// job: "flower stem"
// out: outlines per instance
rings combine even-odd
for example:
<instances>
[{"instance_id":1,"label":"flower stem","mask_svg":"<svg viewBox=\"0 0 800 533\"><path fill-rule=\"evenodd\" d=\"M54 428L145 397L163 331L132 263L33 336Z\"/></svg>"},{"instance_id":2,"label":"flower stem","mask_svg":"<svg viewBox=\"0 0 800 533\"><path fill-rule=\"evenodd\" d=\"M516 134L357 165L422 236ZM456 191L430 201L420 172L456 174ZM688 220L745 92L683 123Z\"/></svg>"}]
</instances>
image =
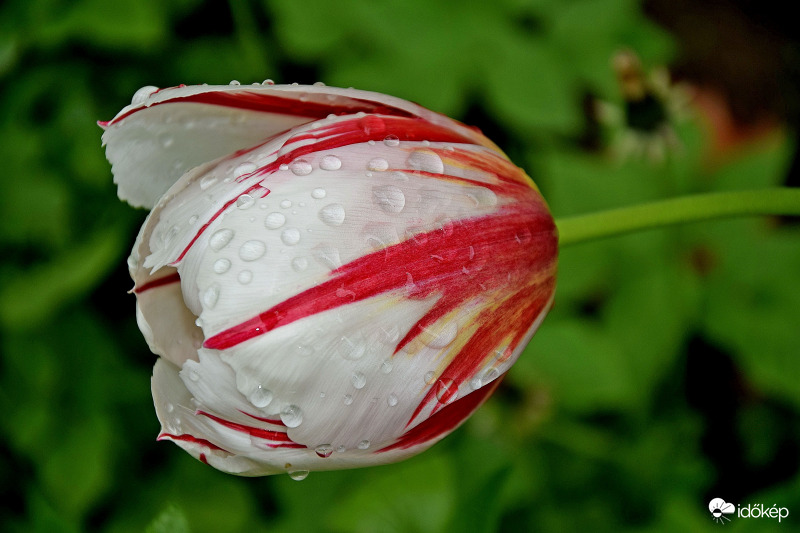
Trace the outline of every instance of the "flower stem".
<instances>
[{"instance_id":1,"label":"flower stem","mask_svg":"<svg viewBox=\"0 0 800 533\"><path fill-rule=\"evenodd\" d=\"M562 217L556 220L559 233L559 246L565 246L615 236L637 231L677 224L720 218L753 215L800 215L800 189L788 188L773 188L769 189L700 194L670 199L576 216Z\"/></svg>"}]
</instances>

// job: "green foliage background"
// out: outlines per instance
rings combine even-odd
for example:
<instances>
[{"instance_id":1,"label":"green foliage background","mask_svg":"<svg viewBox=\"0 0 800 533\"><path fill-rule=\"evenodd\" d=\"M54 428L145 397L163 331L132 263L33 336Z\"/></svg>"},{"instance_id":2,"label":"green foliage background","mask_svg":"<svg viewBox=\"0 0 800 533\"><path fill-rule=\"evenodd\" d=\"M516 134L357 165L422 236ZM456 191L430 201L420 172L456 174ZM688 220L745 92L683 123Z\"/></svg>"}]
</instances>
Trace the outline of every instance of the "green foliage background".
<instances>
[{"instance_id":1,"label":"green foliage background","mask_svg":"<svg viewBox=\"0 0 800 533\"><path fill-rule=\"evenodd\" d=\"M798 225L774 220L737 220L652 231L563 250L556 306L498 393L463 428L425 454L401 464L354 471L314 473L300 483L284 477L245 480L216 472L171 445L155 442L158 426L150 400L149 377L154 361L136 327L124 259L145 214L117 201L95 121L112 117L140 86L262 81L325 83L388 92L480 126L536 179L557 217L686 193L774 186L783 182L795 140L780 135L746 149L724 164L711 167L702 159L707 140L692 119L675 126L682 145L661 164L635 158L621 162L577 142L587 128L582 100L588 93L611 103L622 103L609 58L624 45L636 51L646 65L666 64L675 56L674 40L644 17L636 0L305 1L255 0L208 1L7 0L0 5L0 445L0 530L6 532L256 532L635 531L787 531L800 520L800 319L800 233ZM788 521L735 519L724 527L713 523L706 506L711 497L790 508Z\"/></svg>"}]
</instances>

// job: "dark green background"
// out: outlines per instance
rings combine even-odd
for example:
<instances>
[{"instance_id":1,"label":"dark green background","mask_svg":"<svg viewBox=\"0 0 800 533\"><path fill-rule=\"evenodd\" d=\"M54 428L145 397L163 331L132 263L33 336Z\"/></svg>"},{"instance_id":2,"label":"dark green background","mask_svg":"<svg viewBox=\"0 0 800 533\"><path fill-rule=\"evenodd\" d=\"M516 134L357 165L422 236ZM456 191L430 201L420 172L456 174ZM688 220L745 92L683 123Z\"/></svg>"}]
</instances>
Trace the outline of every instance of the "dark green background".
<instances>
[{"instance_id":1,"label":"dark green background","mask_svg":"<svg viewBox=\"0 0 800 533\"><path fill-rule=\"evenodd\" d=\"M249 480L222 474L155 438L159 429L152 407L149 379L154 359L137 330L125 259L145 213L117 201L95 121L112 118L140 86L239 82L316 82L388 92L478 125L537 181L557 217L686 193L772 186L785 183L796 146L791 130L777 131L711 165L706 132L689 115L671 125L681 142L661 163L645 157L611 157L628 131L623 125L598 125L586 111L596 98L620 109L623 103L610 61L621 47L633 48L648 68L687 59L680 42L645 18L636 0L371 1L201 1L7 0L0 5L0 526L2 532L174 532L393 531L401 532L504 531L789 531L800 522L800 227L791 221L774 219L735 220L646 232L563 250L556 306L497 394L463 428L425 454L398 465L343 472L313 473L301 483L282 476ZM735 519L725 526L712 523L706 504L712 498L790 508L789 521Z\"/></svg>"}]
</instances>

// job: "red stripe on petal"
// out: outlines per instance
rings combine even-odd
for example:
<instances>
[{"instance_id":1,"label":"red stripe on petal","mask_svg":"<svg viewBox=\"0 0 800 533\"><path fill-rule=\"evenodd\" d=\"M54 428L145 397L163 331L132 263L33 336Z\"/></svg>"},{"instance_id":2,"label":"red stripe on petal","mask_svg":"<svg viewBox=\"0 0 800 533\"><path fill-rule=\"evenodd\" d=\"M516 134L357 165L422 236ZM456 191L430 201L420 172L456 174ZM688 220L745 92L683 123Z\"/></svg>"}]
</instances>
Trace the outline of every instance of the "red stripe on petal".
<instances>
[{"instance_id":1,"label":"red stripe on petal","mask_svg":"<svg viewBox=\"0 0 800 533\"><path fill-rule=\"evenodd\" d=\"M307 446L293 442L285 431L273 431L246 425L227 420L204 411L197 411L196 414L207 417L216 422L224 426L234 430L249 434L250 436L255 437L269 441L275 442L278 444L266 444L270 447L303 448Z\"/></svg>"},{"instance_id":2,"label":"red stripe on petal","mask_svg":"<svg viewBox=\"0 0 800 533\"><path fill-rule=\"evenodd\" d=\"M175 441L184 441L207 447L212 450L216 450L231 453L216 445L207 440L193 436L189 434L182 434L178 435L166 433L162 433L156 438L159 440L169 439Z\"/></svg>"},{"instance_id":3,"label":"red stripe on petal","mask_svg":"<svg viewBox=\"0 0 800 533\"><path fill-rule=\"evenodd\" d=\"M170 284L180 282L180 276L178 272L173 273L168 275L148 282L140 286L134 287L133 292L139 294L148 290Z\"/></svg>"},{"instance_id":4,"label":"red stripe on petal","mask_svg":"<svg viewBox=\"0 0 800 533\"><path fill-rule=\"evenodd\" d=\"M491 383L444 407L438 412L403 434L392 444L377 451L377 454L397 449L406 449L432 441L444 436L453 430L471 415L496 388L502 380L502 376Z\"/></svg>"}]
</instances>

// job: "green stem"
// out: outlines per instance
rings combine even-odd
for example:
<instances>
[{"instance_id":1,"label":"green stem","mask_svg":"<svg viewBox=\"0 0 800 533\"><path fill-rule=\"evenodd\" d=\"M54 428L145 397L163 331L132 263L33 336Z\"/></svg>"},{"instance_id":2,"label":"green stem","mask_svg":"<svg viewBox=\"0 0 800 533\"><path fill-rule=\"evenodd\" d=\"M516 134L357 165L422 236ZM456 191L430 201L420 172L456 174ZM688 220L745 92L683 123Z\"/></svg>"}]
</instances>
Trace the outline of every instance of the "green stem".
<instances>
[{"instance_id":1,"label":"green stem","mask_svg":"<svg viewBox=\"0 0 800 533\"><path fill-rule=\"evenodd\" d=\"M556 222L560 235L559 242L561 247L584 242L664 226L720 218L750 215L800 215L800 189L788 188L769 189L701 194L664 200L588 214L558 218Z\"/></svg>"}]
</instances>

